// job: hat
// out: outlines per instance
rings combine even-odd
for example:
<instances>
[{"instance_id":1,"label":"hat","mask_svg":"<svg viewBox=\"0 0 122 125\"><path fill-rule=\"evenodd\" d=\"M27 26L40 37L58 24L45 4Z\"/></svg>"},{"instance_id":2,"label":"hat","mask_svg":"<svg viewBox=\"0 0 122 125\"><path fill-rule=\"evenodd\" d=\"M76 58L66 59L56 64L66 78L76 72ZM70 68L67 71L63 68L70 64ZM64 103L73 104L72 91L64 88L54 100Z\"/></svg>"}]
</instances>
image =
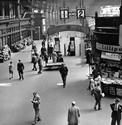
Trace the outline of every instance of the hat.
<instances>
[{"instance_id":1,"label":"hat","mask_svg":"<svg viewBox=\"0 0 122 125\"><path fill-rule=\"evenodd\" d=\"M114 101L116 102L120 102L120 99L119 98L115 98Z\"/></svg>"},{"instance_id":2,"label":"hat","mask_svg":"<svg viewBox=\"0 0 122 125\"><path fill-rule=\"evenodd\" d=\"M72 101L72 104L75 105L77 103L74 101Z\"/></svg>"}]
</instances>

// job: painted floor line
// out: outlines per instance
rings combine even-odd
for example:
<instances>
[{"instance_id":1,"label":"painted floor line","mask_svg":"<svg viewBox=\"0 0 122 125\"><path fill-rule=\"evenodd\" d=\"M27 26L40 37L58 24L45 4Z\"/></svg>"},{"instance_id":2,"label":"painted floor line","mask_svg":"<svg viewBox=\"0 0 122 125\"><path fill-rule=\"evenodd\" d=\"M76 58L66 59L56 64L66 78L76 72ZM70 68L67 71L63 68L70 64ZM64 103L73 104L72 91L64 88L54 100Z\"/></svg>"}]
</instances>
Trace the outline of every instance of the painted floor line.
<instances>
[{"instance_id":1,"label":"painted floor line","mask_svg":"<svg viewBox=\"0 0 122 125\"><path fill-rule=\"evenodd\" d=\"M0 83L0 87L7 87L12 86L12 83Z\"/></svg>"},{"instance_id":2,"label":"painted floor line","mask_svg":"<svg viewBox=\"0 0 122 125\"><path fill-rule=\"evenodd\" d=\"M62 83L57 83L58 86L62 86L64 84Z\"/></svg>"}]
</instances>

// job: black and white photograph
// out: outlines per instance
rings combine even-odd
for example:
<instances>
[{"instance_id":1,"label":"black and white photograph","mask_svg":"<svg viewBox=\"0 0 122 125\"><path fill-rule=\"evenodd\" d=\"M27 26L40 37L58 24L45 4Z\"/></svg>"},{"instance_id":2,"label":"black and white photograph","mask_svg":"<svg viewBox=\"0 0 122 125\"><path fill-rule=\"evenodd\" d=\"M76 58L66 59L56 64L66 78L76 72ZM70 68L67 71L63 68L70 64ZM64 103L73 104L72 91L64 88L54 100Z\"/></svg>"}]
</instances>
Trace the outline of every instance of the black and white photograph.
<instances>
[{"instance_id":1,"label":"black and white photograph","mask_svg":"<svg viewBox=\"0 0 122 125\"><path fill-rule=\"evenodd\" d=\"M122 113L122 0L0 0L0 125L122 125L121 115Z\"/></svg>"}]
</instances>

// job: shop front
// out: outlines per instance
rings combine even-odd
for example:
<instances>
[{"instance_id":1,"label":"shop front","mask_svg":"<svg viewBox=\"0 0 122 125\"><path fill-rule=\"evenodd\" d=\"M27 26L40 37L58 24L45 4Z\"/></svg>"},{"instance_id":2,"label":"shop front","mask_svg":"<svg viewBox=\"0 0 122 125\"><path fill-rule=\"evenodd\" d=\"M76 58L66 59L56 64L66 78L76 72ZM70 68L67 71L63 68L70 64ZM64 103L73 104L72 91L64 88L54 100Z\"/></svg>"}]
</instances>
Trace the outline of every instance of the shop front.
<instances>
[{"instance_id":1,"label":"shop front","mask_svg":"<svg viewBox=\"0 0 122 125\"><path fill-rule=\"evenodd\" d=\"M102 90L106 95L115 96L115 97L117 96L122 97L122 65L121 58L122 54L116 53L105 52L101 52L100 68L101 75L102 77L101 84Z\"/></svg>"}]
</instances>

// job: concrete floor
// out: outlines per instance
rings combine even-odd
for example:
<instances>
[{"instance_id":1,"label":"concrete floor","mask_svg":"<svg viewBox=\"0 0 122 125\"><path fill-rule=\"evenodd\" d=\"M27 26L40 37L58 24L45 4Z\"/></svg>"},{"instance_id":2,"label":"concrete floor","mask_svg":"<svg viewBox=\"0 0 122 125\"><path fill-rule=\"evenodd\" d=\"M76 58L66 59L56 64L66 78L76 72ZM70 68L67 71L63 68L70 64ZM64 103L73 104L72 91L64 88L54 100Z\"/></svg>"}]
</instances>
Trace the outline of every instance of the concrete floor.
<instances>
[{"instance_id":1,"label":"concrete floor","mask_svg":"<svg viewBox=\"0 0 122 125\"><path fill-rule=\"evenodd\" d=\"M57 86L57 82L58 83L62 82L61 79L59 72L57 70L49 71L44 71L42 74L38 75L36 71L32 71L32 65L30 62L31 58L30 53L31 53L30 49L31 47L32 46L28 47L24 50L18 53L12 55L12 59L14 63L14 78L11 80L8 79L8 65L9 61L0 64L0 120L0 125L29 125L32 123L33 117L34 112L30 100L32 96L33 91L38 91L40 95L41 99L40 111L42 119L43 120L37 124L40 125L67 125L67 111L73 100L77 102L75 103L79 106L80 110L81 116L79 120L79 125L109 125L110 123L111 117L110 119L111 112L109 104L113 102L113 98L108 98L106 97L102 99L102 110L98 111L94 111L93 109L94 103L94 97L90 95L89 91L87 89L89 80L88 82L87 75L89 74L89 70L88 65L83 62L85 61L79 58L81 57L64 57L65 62L68 67L69 71L66 88L62 88L62 86ZM24 74L25 78L22 82L18 80L18 75L16 70L16 66L18 59L20 59L24 62L25 66L25 69ZM2 86L3 82L5 84L11 83L10 86ZM35 43L39 45L40 45L39 41Z\"/></svg>"}]
</instances>

